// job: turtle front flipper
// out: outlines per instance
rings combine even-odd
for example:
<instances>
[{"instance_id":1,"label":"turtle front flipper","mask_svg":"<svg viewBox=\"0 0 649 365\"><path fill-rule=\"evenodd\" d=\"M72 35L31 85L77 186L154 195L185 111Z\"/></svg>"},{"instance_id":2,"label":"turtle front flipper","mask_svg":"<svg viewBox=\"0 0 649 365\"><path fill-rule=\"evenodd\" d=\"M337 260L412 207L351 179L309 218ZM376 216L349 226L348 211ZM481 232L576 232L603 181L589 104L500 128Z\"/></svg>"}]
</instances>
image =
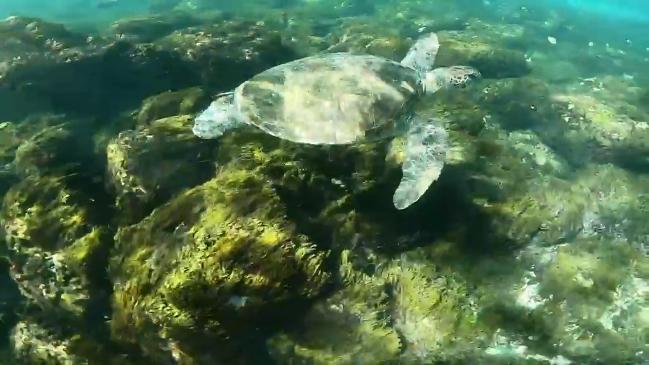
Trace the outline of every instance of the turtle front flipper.
<instances>
[{"instance_id":1,"label":"turtle front flipper","mask_svg":"<svg viewBox=\"0 0 649 365\"><path fill-rule=\"evenodd\" d=\"M243 126L245 124L242 117L236 110L233 104L234 93L227 93L222 95L212 102L208 108L202 112L196 117L192 131L197 137L205 139L212 139L220 137L225 131Z\"/></svg>"},{"instance_id":2,"label":"turtle front flipper","mask_svg":"<svg viewBox=\"0 0 649 365\"><path fill-rule=\"evenodd\" d=\"M435 59L437 55L440 46L438 38L435 33L429 33L419 38L409 50L405 57L401 62L402 65L413 69L422 75L433 68Z\"/></svg>"},{"instance_id":3,"label":"turtle front flipper","mask_svg":"<svg viewBox=\"0 0 649 365\"><path fill-rule=\"evenodd\" d=\"M433 121L413 120L407 135L405 159L402 165L403 176L399 185L394 194L393 199L394 206L398 209L404 209L416 202L425 193L428 188L439 176L444 165L448 143L448 136L446 130L440 125Z\"/></svg>"}]
</instances>

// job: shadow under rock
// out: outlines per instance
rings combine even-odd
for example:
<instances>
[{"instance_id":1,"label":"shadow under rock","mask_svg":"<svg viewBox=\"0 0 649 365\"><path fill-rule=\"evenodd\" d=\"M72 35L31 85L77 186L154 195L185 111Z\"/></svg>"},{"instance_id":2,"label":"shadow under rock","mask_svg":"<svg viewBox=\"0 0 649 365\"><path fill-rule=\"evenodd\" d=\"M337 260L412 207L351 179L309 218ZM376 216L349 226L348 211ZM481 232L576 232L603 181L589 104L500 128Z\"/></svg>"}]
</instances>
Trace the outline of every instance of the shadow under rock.
<instances>
[{"instance_id":1,"label":"shadow under rock","mask_svg":"<svg viewBox=\"0 0 649 365\"><path fill-rule=\"evenodd\" d=\"M18 321L18 310L22 303L22 298L16 285L9 275L9 267L10 263L0 257L0 354L3 348L4 349L9 347L9 340L10 332L14 326ZM0 250L0 254L4 251Z\"/></svg>"}]
</instances>

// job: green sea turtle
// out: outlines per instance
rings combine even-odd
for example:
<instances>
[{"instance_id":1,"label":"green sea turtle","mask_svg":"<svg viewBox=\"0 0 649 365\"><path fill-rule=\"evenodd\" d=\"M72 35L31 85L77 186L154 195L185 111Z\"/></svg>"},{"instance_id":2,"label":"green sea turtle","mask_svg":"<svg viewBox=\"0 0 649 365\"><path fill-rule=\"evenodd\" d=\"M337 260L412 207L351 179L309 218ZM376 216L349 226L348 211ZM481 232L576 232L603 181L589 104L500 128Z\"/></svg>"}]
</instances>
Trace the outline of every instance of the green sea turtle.
<instances>
[{"instance_id":1,"label":"green sea turtle","mask_svg":"<svg viewBox=\"0 0 649 365\"><path fill-rule=\"evenodd\" d=\"M260 73L238 86L234 91L220 95L195 120L193 133L200 138L217 138L228 130L246 125L254 126L274 136L297 143L316 144L342 144L365 143L405 134L407 138L404 162L402 166L403 177L393 197L396 209L404 209L418 200L439 176L444 164L447 147L447 133L440 123L417 116L413 111L412 104L422 96L449 87L463 87L472 80L479 78L481 74L470 66L459 66L432 68L439 46L437 35L430 33L418 39L400 63L382 57L344 53L326 53L300 59L276 66Z\"/></svg>"}]
</instances>

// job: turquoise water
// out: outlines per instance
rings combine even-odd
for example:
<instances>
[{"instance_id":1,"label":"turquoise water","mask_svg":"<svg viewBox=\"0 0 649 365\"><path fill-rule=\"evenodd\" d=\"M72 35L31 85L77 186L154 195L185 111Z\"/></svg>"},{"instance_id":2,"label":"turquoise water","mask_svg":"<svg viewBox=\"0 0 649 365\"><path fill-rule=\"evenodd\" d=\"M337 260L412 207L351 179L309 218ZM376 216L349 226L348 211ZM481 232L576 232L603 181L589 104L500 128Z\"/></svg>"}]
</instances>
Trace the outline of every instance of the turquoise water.
<instances>
[{"instance_id":1,"label":"turquoise water","mask_svg":"<svg viewBox=\"0 0 649 365\"><path fill-rule=\"evenodd\" d=\"M0 364L361 364L649 364L649 31L649 5L639 0L498 0L247 0L235 2L211 0L5 0L0 3L0 305Z\"/></svg>"}]
</instances>

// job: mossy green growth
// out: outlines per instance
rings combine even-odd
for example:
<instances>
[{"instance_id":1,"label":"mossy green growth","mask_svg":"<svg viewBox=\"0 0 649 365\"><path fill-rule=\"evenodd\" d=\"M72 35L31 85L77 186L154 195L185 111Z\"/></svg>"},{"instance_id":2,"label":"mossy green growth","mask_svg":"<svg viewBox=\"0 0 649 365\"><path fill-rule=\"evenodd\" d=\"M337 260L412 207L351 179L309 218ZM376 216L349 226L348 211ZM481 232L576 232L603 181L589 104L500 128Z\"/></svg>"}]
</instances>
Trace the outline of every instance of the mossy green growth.
<instances>
[{"instance_id":1,"label":"mossy green growth","mask_svg":"<svg viewBox=\"0 0 649 365\"><path fill-rule=\"evenodd\" d=\"M442 66L448 66L460 64L470 65L478 69L486 78L520 77L529 73L530 69L527 63L523 52L503 47L503 46L485 39L479 34L468 31L445 31L439 32L440 48L435 65Z\"/></svg>"},{"instance_id":2,"label":"mossy green growth","mask_svg":"<svg viewBox=\"0 0 649 365\"><path fill-rule=\"evenodd\" d=\"M388 27L381 27L376 24L359 21L350 20L337 29L333 29L332 37L328 51L339 52L347 52L357 54L369 54L394 60L399 61L404 57L411 45L410 40L403 37L392 29Z\"/></svg>"},{"instance_id":3,"label":"mossy green growth","mask_svg":"<svg viewBox=\"0 0 649 365\"><path fill-rule=\"evenodd\" d=\"M0 21L0 36L7 41L0 46L3 58L11 59L13 57L20 56L27 57L31 52L47 50L56 52L68 47L75 46L82 44L85 40L83 36L68 31L63 25L47 22L40 19L27 17L13 16Z\"/></svg>"},{"instance_id":4,"label":"mossy green growth","mask_svg":"<svg viewBox=\"0 0 649 365\"><path fill-rule=\"evenodd\" d=\"M297 308L320 293L328 277L324 264L326 253L316 248L307 238L296 233L290 222L286 220L283 205L272 187L263 177L253 172L231 166L225 168L213 179L178 196L159 208L138 224L120 229L116 236L116 249L111 266L112 278L115 283L113 300L114 310L111 324L115 339L137 343L147 351L159 354L159 359L180 356L185 359L226 359L238 352L238 356L249 356L242 350L248 342L255 342L260 330L272 328L293 308ZM170 351L160 353L160 344L174 343Z\"/></svg>"},{"instance_id":5,"label":"mossy green growth","mask_svg":"<svg viewBox=\"0 0 649 365\"><path fill-rule=\"evenodd\" d=\"M479 103L489 113L495 117L497 122L507 130L526 129L546 129L556 126L559 122L559 114L554 109L551 102L550 93L545 83L541 80L530 77L522 77L490 81L484 85L479 97Z\"/></svg>"},{"instance_id":6,"label":"mossy green growth","mask_svg":"<svg viewBox=\"0 0 649 365\"><path fill-rule=\"evenodd\" d=\"M212 142L199 139L191 133L192 118L189 114L165 118L152 122L145 128L122 132L107 145L106 150L108 175L109 181L117 196L116 207L123 213L120 217L123 223L133 223L145 216L151 209L172 196L176 192L207 180L212 174L214 170L211 160Z\"/></svg>"},{"instance_id":7,"label":"mossy green growth","mask_svg":"<svg viewBox=\"0 0 649 365\"><path fill-rule=\"evenodd\" d=\"M209 103L209 98L205 91L198 87L194 87L177 91L169 91L156 95L150 97L144 100L137 116L137 122L138 126L143 127L154 121L161 119L178 115L186 115L195 113L199 111L198 109Z\"/></svg>"},{"instance_id":8,"label":"mossy green growth","mask_svg":"<svg viewBox=\"0 0 649 365\"><path fill-rule=\"evenodd\" d=\"M531 324L525 331L537 341L553 344L552 353L557 352L572 360L587 363L594 357L603 362L610 363L640 363L649 333L649 321L647 315L647 285L649 260L637 243L632 241L618 239L602 233L599 237L584 235L556 247L546 249L540 260L533 260L532 269L535 273L518 293L516 302L528 309L517 315L525 316L516 321Z\"/></svg>"},{"instance_id":9,"label":"mossy green growth","mask_svg":"<svg viewBox=\"0 0 649 365\"><path fill-rule=\"evenodd\" d=\"M478 322L478 308L465 283L452 275L438 272L432 263L404 262L393 266L381 275L393 285L392 324L400 335L404 344L404 350L401 355L401 359L410 363L426 364L437 361L451 361L461 359L473 354L476 348L484 344L487 339L483 326Z\"/></svg>"},{"instance_id":10,"label":"mossy green growth","mask_svg":"<svg viewBox=\"0 0 649 365\"><path fill-rule=\"evenodd\" d=\"M110 241L103 230L90 222L87 206L91 203L65 185L64 178L48 177L28 177L10 189L5 196L1 213L4 236L8 246L8 258L11 263L11 274L23 294L33 303L51 313L76 320L81 319L86 312L90 294L95 287L96 270L102 271L94 265L103 265L98 259L105 252Z\"/></svg>"},{"instance_id":11,"label":"mossy green growth","mask_svg":"<svg viewBox=\"0 0 649 365\"><path fill-rule=\"evenodd\" d=\"M346 250L341 253L340 278L342 287L330 297L316 304L293 331L278 334L268 342L270 352L279 363L336 364L385 364L400 363L427 364L442 361L459 361L477 352L477 348L485 343L487 335L479 321L473 296L459 277L439 272L432 263L415 262L377 258L375 264L381 268L370 274L364 273L351 262L358 260L351 251Z\"/></svg>"},{"instance_id":12,"label":"mossy green growth","mask_svg":"<svg viewBox=\"0 0 649 365\"><path fill-rule=\"evenodd\" d=\"M345 247L357 236L363 236L369 241L387 241L398 233L392 227L392 220L397 213L390 199L398 183L400 166L386 164L386 154L389 141L368 144L347 146L319 146L291 143L251 129L243 129L226 135L220 138L217 160L221 165L235 163L267 179L278 191L292 219L306 231L319 237L326 237L324 244ZM378 212L374 203L386 208ZM366 205L360 202L375 202Z\"/></svg>"},{"instance_id":13,"label":"mossy green growth","mask_svg":"<svg viewBox=\"0 0 649 365\"><path fill-rule=\"evenodd\" d=\"M196 18L185 12L168 12L163 14L153 14L137 16L133 16L120 19L111 24L110 30L113 34L131 38L143 42L152 42L171 33L176 29L192 25L199 23Z\"/></svg>"},{"instance_id":14,"label":"mossy green growth","mask_svg":"<svg viewBox=\"0 0 649 365\"><path fill-rule=\"evenodd\" d=\"M5 121L0 123L0 163L4 165L12 162L15 156L15 151L20 144L21 140L18 129L17 124L9 121Z\"/></svg>"},{"instance_id":15,"label":"mossy green growth","mask_svg":"<svg viewBox=\"0 0 649 365\"><path fill-rule=\"evenodd\" d=\"M626 100L615 97L610 90L604 97L594 93L592 89L581 86L569 92L555 95L554 99L561 106L562 138L567 143L589 146L581 153L587 153L592 160L598 162L611 162L627 168L643 171L649 171L649 158L646 157L649 152L649 125L647 121L649 114L641 110ZM597 80L597 85L615 80Z\"/></svg>"},{"instance_id":16,"label":"mossy green growth","mask_svg":"<svg viewBox=\"0 0 649 365\"><path fill-rule=\"evenodd\" d=\"M36 322L27 320L19 322L15 327L11 333L12 363L24 365L32 364L53 365L82 365L89 364L88 360L73 353L70 348L70 340L65 338L59 338L56 333Z\"/></svg>"},{"instance_id":17,"label":"mossy green growth","mask_svg":"<svg viewBox=\"0 0 649 365\"><path fill-rule=\"evenodd\" d=\"M72 191L65 186L62 178L56 177L28 177L10 189L4 197L2 210L3 226L6 240L10 247L36 247L52 251L63 248L91 231L86 210L82 205L78 205L80 198Z\"/></svg>"},{"instance_id":18,"label":"mossy green growth","mask_svg":"<svg viewBox=\"0 0 649 365\"><path fill-rule=\"evenodd\" d=\"M18 174L22 176L32 175L55 174L61 175L71 171L75 164L73 161L78 160L78 150L71 148L75 143L74 137L69 129L63 125L47 127L38 132L22 143L17 149L15 153L15 167Z\"/></svg>"},{"instance_id":19,"label":"mossy green growth","mask_svg":"<svg viewBox=\"0 0 649 365\"><path fill-rule=\"evenodd\" d=\"M225 20L221 19L209 21L209 24L177 30L155 41L155 45L163 49L172 50L180 56L192 70L196 70L201 83L208 89L222 91L230 90L256 74L271 67L297 58L291 47L283 42L281 30L269 23L253 20L233 18Z\"/></svg>"},{"instance_id":20,"label":"mossy green growth","mask_svg":"<svg viewBox=\"0 0 649 365\"><path fill-rule=\"evenodd\" d=\"M646 188L648 181L644 176L636 177L621 169L610 165L591 165L570 176L560 177L545 177L529 179L525 184L521 183L518 192L512 194L503 201L494 204L484 203L484 207L487 212L493 213L494 227L506 237L522 244L528 243L532 240L548 243L559 243L582 232L596 232L603 229L612 230L629 238L639 237L646 233L647 229L628 217L638 217L648 213L649 206L647 198L649 192Z\"/></svg>"}]
</instances>

